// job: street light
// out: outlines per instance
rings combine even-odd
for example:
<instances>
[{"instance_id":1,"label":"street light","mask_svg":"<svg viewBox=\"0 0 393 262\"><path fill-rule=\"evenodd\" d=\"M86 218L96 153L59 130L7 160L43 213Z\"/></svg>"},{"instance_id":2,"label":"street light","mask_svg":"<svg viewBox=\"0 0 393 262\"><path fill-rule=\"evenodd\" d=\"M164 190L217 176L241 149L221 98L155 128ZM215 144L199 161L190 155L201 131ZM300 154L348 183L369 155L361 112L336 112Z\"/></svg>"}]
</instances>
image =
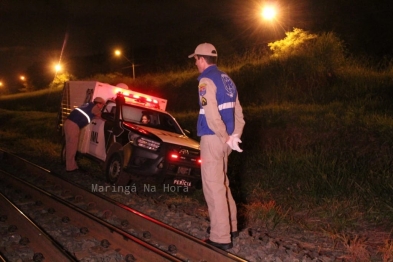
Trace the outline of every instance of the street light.
<instances>
[{"instance_id":1,"label":"street light","mask_svg":"<svg viewBox=\"0 0 393 262\"><path fill-rule=\"evenodd\" d=\"M58 65L55 65L55 68L54 66L56 73L62 70L62 66L60 64L56 64Z\"/></svg>"},{"instance_id":2,"label":"street light","mask_svg":"<svg viewBox=\"0 0 393 262\"><path fill-rule=\"evenodd\" d=\"M119 50L115 50L115 52L114 52L116 56L122 56L130 63L131 63L132 66L133 80L135 80L135 67L134 63L129 60L126 56L122 55L122 52Z\"/></svg>"},{"instance_id":3,"label":"street light","mask_svg":"<svg viewBox=\"0 0 393 262\"><path fill-rule=\"evenodd\" d=\"M24 88L19 90L21 91L28 91L29 87L29 84L26 77L24 75L20 75L19 78L21 80L21 84L23 87Z\"/></svg>"},{"instance_id":4,"label":"street light","mask_svg":"<svg viewBox=\"0 0 393 262\"><path fill-rule=\"evenodd\" d=\"M261 16L266 20L271 20L275 19L277 14L276 7L273 5L267 5L262 8Z\"/></svg>"},{"instance_id":5,"label":"street light","mask_svg":"<svg viewBox=\"0 0 393 262\"><path fill-rule=\"evenodd\" d=\"M264 20L273 21L273 20L278 22L284 30L285 31L286 30L290 31L290 8L289 4L284 6L285 5L280 5L278 1L273 0L268 2L262 7L261 14L260 12L261 16Z\"/></svg>"}]
</instances>

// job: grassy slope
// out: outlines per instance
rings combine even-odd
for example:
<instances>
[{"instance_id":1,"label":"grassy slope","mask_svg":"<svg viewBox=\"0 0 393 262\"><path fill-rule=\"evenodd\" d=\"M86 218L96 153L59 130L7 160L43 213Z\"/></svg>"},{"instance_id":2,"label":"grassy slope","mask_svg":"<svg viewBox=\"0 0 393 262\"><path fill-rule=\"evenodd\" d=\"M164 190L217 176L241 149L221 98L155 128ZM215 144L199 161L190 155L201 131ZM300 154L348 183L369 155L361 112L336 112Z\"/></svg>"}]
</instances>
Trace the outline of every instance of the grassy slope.
<instances>
[{"instance_id":1,"label":"grassy slope","mask_svg":"<svg viewBox=\"0 0 393 262\"><path fill-rule=\"evenodd\" d=\"M392 150L393 146L392 93L392 70L375 70L352 62L333 69L327 67L314 73L315 63L307 70L302 63L293 58L285 60L274 60L244 63L232 68L225 68L237 83L247 123L242 137L244 152L240 154L235 152L230 157L229 174L235 197L244 207L246 219L261 219L272 226L285 221L291 221L331 232L340 232L354 229L366 223L370 226L381 224L388 226L391 220L393 207ZM24 154L42 155L48 159L58 159L59 145L55 131L56 112L60 99L60 90L36 95L34 99L30 96L0 98L0 107L13 110L0 110L1 129L0 134L0 146L12 148ZM185 72L148 76L133 83L137 91L148 92L165 97L169 102L168 108L183 125L195 132L197 109L196 73Z\"/></svg>"},{"instance_id":2,"label":"grassy slope","mask_svg":"<svg viewBox=\"0 0 393 262\"><path fill-rule=\"evenodd\" d=\"M285 103L264 105L244 108L246 121L242 146L246 151L241 154L234 152L231 156L230 174L236 197L244 203L275 200L285 210L294 205L301 209L305 206L323 205L339 199L346 201L352 205L354 201L364 213L367 209L371 218L376 211L380 219L390 215L392 199L391 164L391 150L393 143L393 120L384 113L379 114L338 102L320 105ZM0 120L2 124L1 139L1 146L9 145L21 153L25 151L39 155L44 154L50 159L57 159L59 150L59 138L56 133L56 112L0 110ZM195 132L196 111L183 112L174 112L175 117L185 126ZM41 106L40 98L34 100ZM13 100L13 105L18 104L17 100ZM41 99L46 99L47 95L43 95ZM35 108L32 101L29 106Z\"/></svg>"}]
</instances>

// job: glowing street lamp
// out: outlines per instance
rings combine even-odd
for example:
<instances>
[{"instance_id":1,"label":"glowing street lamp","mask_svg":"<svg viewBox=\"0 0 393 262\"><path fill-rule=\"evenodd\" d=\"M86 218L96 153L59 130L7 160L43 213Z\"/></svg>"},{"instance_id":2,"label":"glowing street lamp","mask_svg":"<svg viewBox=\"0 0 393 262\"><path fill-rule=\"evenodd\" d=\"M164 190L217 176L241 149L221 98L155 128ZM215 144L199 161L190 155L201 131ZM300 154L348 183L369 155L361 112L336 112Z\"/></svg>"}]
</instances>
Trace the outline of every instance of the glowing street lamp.
<instances>
[{"instance_id":1,"label":"glowing street lamp","mask_svg":"<svg viewBox=\"0 0 393 262\"><path fill-rule=\"evenodd\" d=\"M117 49L117 50L114 51L115 55L118 56L122 56L130 63L131 63L132 66L133 80L135 80L135 67L134 63L129 60L126 56L122 55L122 52L121 51Z\"/></svg>"},{"instance_id":2,"label":"glowing street lamp","mask_svg":"<svg viewBox=\"0 0 393 262\"><path fill-rule=\"evenodd\" d=\"M278 22L284 30L284 31L288 30L289 32L291 22L290 15L291 17L290 10L290 5L284 5L279 3L279 1L273 0L268 0L268 2L264 4L260 12L260 16L265 20L270 21L274 21Z\"/></svg>"},{"instance_id":3,"label":"glowing street lamp","mask_svg":"<svg viewBox=\"0 0 393 262\"><path fill-rule=\"evenodd\" d=\"M263 18L263 19L271 21L271 20L275 19L277 15L277 11L275 6L271 5L266 5L262 10L261 15Z\"/></svg>"},{"instance_id":4,"label":"glowing street lamp","mask_svg":"<svg viewBox=\"0 0 393 262\"><path fill-rule=\"evenodd\" d=\"M56 64L58 65L55 65L55 68L54 66L56 73L62 70L62 66L60 64Z\"/></svg>"},{"instance_id":5,"label":"glowing street lamp","mask_svg":"<svg viewBox=\"0 0 393 262\"><path fill-rule=\"evenodd\" d=\"M26 77L22 75L20 76L20 80L25 81L26 79Z\"/></svg>"}]
</instances>

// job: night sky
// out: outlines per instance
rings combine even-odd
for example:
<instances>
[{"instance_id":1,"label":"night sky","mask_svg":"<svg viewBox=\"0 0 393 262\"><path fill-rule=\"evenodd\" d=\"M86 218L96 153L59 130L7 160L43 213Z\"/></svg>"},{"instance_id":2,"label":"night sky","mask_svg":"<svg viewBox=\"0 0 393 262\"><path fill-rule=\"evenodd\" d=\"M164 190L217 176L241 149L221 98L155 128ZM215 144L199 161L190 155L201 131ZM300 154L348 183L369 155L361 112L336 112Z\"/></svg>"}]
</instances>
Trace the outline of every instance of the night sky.
<instances>
[{"instance_id":1,"label":"night sky","mask_svg":"<svg viewBox=\"0 0 393 262\"><path fill-rule=\"evenodd\" d=\"M68 71L81 77L101 71L121 71L128 62L123 59L122 63L112 55L115 48L120 48L129 59L141 65L140 70L154 71L174 63L182 65L189 63L187 56L194 50L196 45L202 42L210 42L217 46L219 54L227 56L251 48L257 48L275 40L282 39L285 29L295 27L315 33L333 31L344 41L350 53L371 55L379 58L392 56L393 36L392 0L280 0L276 1L285 12L282 18L274 24L263 22L258 16L258 11L262 1L248 0L201 0L197 1L185 0L110 0L81 1L73 0L1 0L0 5L0 80L9 84L16 82L21 74L35 74L35 78L40 72L44 75L52 74L53 65L61 59Z\"/></svg>"}]
</instances>

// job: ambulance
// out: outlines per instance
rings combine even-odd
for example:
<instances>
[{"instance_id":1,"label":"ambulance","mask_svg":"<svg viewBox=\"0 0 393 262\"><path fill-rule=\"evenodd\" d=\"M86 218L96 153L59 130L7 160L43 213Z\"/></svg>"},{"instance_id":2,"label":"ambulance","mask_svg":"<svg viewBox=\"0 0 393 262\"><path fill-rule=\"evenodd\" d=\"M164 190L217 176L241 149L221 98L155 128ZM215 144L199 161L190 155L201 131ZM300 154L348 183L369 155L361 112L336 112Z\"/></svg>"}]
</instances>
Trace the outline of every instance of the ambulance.
<instances>
[{"instance_id":1,"label":"ambulance","mask_svg":"<svg viewBox=\"0 0 393 262\"><path fill-rule=\"evenodd\" d=\"M165 111L168 100L130 90L125 84L112 85L95 81L67 81L64 86L58 120L58 128L64 135L63 124L67 117L73 109L91 101L96 97L102 97L107 101L102 110L101 118L94 118L80 133L78 148L78 155L85 156L100 162L108 182L114 185L128 185L134 180L142 180L146 178L153 178L157 182L172 186L189 187L200 187L201 180L200 163L201 165L199 143L190 138L190 132L182 128L173 116ZM61 153L62 162L65 163L65 141ZM142 122L142 117L148 117L150 121L146 123Z\"/></svg>"}]
</instances>

